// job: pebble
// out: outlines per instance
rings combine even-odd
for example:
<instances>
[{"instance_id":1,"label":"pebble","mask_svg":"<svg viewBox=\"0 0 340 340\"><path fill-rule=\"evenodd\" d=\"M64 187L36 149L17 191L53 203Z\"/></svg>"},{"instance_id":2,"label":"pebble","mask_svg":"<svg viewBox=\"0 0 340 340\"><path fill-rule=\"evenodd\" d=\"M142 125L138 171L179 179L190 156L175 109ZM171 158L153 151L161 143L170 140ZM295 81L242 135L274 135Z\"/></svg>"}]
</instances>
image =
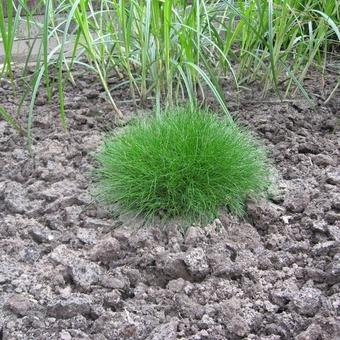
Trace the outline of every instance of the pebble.
<instances>
[{"instance_id":1,"label":"pebble","mask_svg":"<svg viewBox=\"0 0 340 340\"><path fill-rule=\"evenodd\" d=\"M306 190L300 189L302 190L294 190L286 193L285 199L283 204L289 212L296 213L300 213L304 211L306 207L310 200L309 194L308 194Z\"/></svg>"},{"instance_id":2,"label":"pebble","mask_svg":"<svg viewBox=\"0 0 340 340\"><path fill-rule=\"evenodd\" d=\"M166 288L171 291L177 293L181 291L182 291L186 284L186 281L181 278L177 278L179 279L169 281Z\"/></svg>"},{"instance_id":3,"label":"pebble","mask_svg":"<svg viewBox=\"0 0 340 340\"><path fill-rule=\"evenodd\" d=\"M303 153L304 154L308 153L313 154L318 154L320 151L320 149L318 145L314 143L310 142L307 142L299 144L298 149L299 153Z\"/></svg>"},{"instance_id":4,"label":"pebble","mask_svg":"<svg viewBox=\"0 0 340 340\"><path fill-rule=\"evenodd\" d=\"M118 290L112 290L112 291L105 294L103 298L104 300L104 305L105 305L111 308L116 309L120 306L121 302L121 295Z\"/></svg>"},{"instance_id":5,"label":"pebble","mask_svg":"<svg viewBox=\"0 0 340 340\"><path fill-rule=\"evenodd\" d=\"M69 296L66 300L62 299L57 299L57 301L47 306L47 311L48 315L54 317L58 319L66 319L71 318L80 314L82 315L86 315L90 313L92 300L89 297L83 294L76 294Z\"/></svg>"},{"instance_id":6,"label":"pebble","mask_svg":"<svg viewBox=\"0 0 340 340\"><path fill-rule=\"evenodd\" d=\"M187 266L190 273L195 277L204 277L208 274L209 270L209 266L207 262L206 256L204 250L201 248L195 248L186 252L186 254L184 258L184 261Z\"/></svg>"},{"instance_id":7,"label":"pebble","mask_svg":"<svg viewBox=\"0 0 340 340\"><path fill-rule=\"evenodd\" d=\"M333 185L340 185L340 172L338 171L330 171L332 172L328 172L326 176L326 182Z\"/></svg>"},{"instance_id":8,"label":"pebble","mask_svg":"<svg viewBox=\"0 0 340 340\"><path fill-rule=\"evenodd\" d=\"M90 253L91 258L95 261L100 261L106 263L118 259L120 254L121 249L120 244L118 240L112 237L108 237L107 239L101 240L95 245L91 251L91 255Z\"/></svg>"},{"instance_id":9,"label":"pebble","mask_svg":"<svg viewBox=\"0 0 340 340\"><path fill-rule=\"evenodd\" d=\"M327 166L329 165L334 166L336 165L336 161L331 156L323 154L320 154L316 155L312 158L314 163L319 166Z\"/></svg>"},{"instance_id":10,"label":"pebble","mask_svg":"<svg viewBox=\"0 0 340 340\"><path fill-rule=\"evenodd\" d=\"M327 282L332 285L340 282L340 259L339 257L335 259L334 259L330 265L328 265L327 270L328 277L327 278Z\"/></svg>"},{"instance_id":11,"label":"pebble","mask_svg":"<svg viewBox=\"0 0 340 340\"><path fill-rule=\"evenodd\" d=\"M320 243L319 243L315 245L312 249L313 253L316 255L325 255L329 253L330 252L336 252L337 248L339 248L339 242L333 241L328 241Z\"/></svg>"},{"instance_id":12,"label":"pebble","mask_svg":"<svg viewBox=\"0 0 340 340\"><path fill-rule=\"evenodd\" d=\"M105 220L88 217L86 217L83 223L83 226L86 228L112 228L113 224L112 225L112 221L108 220L107 221Z\"/></svg>"},{"instance_id":13,"label":"pebble","mask_svg":"<svg viewBox=\"0 0 340 340\"><path fill-rule=\"evenodd\" d=\"M306 287L308 288L303 288L298 292L292 296L292 303L299 313L300 313L307 316L313 316L316 314L320 307L321 303L320 296L321 298L321 291L318 289L312 288Z\"/></svg>"},{"instance_id":14,"label":"pebble","mask_svg":"<svg viewBox=\"0 0 340 340\"><path fill-rule=\"evenodd\" d=\"M325 215L325 218L328 223L333 224L338 221L340 221L340 213L332 211L328 211Z\"/></svg>"},{"instance_id":15,"label":"pebble","mask_svg":"<svg viewBox=\"0 0 340 340\"><path fill-rule=\"evenodd\" d=\"M35 226L31 229L29 233L34 241L38 243L47 243L53 241L58 233L58 232L53 231L53 233L51 230L40 225L39 226Z\"/></svg>"},{"instance_id":16,"label":"pebble","mask_svg":"<svg viewBox=\"0 0 340 340\"><path fill-rule=\"evenodd\" d=\"M340 242L340 226L338 225L328 225L327 228L327 230L330 235L333 239L334 240L338 242Z\"/></svg>"},{"instance_id":17,"label":"pebble","mask_svg":"<svg viewBox=\"0 0 340 340\"><path fill-rule=\"evenodd\" d=\"M86 228L77 228L77 233L76 235L79 240L86 244L95 244L97 240L97 233L95 230Z\"/></svg>"},{"instance_id":18,"label":"pebble","mask_svg":"<svg viewBox=\"0 0 340 340\"><path fill-rule=\"evenodd\" d=\"M320 232L324 233L326 231L327 223L323 220L316 220L318 221L313 221L311 225L312 229L318 232Z\"/></svg>"},{"instance_id":19,"label":"pebble","mask_svg":"<svg viewBox=\"0 0 340 340\"><path fill-rule=\"evenodd\" d=\"M29 211L30 207L30 201L26 194L26 190L24 188L22 184L15 182L8 182L5 188L4 192L5 196L4 201L9 211L13 212L11 213L16 213L23 214Z\"/></svg>"},{"instance_id":20,"label":"pebble","mask_svg":"<svg viewBox=\"0 0 340 340\"><path fill-rule=\"evenodd\" d=\"M331 200L331 204L332 208L336 210L340 210L340 194L336 193L337 194L334 194Z\"/></svg>"},{"instance_id":21,"label":"pebble","mask_svg":"<svg viewBox=\"0 0 340 340\"><path fill-rule=\"evenodd\" d=\"M16 294L12 296L6 301L5 306L15 314L22 317L22 316L29 315L36 306L37 305L36 301L32 299L20 294Z\"/></svg>"},{"instance_id":22,"label":"pebble","mask_svg":"<svg viewBox=\"0 0 340 340\"><path fill-rule=\"evenodd\" d=\"M72 337L70 333L64 330L62 330L59 334L59 340L72 340Z\"/></svg>"}]
</instances>

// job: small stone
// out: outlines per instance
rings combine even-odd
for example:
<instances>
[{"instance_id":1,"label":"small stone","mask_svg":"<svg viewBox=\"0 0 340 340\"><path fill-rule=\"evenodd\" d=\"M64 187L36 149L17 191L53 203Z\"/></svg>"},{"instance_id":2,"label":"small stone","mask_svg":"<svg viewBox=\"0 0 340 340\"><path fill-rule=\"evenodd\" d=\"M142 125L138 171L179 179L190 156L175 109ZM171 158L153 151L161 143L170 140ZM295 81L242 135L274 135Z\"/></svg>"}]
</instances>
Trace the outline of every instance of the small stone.
<instances>
[{"instance_id":1,"label":"small stone","mask_svg":"<svg viewBox=\"0 0 340 340\"><path fill-rule=\"evenodd\" d=\"M316 220L318 221L313 221L311 225L313 230L317 231L318 232L322 232L322 233L326 232L327 223L323 220Z\"/></svg>"},{"instance_id":2,"label":"small stone","mask_svg":"<svg viewBox=\"0 0 340 340\"><path fill-rule=\"evenodd\" d=\"M207 330L204 329L202 330L194 336L193 340L200 340L207 339L209 338L209 334Z\"/></svg>"},{"instance_id":3,"label":"small stone","mask_svg":"<svg viewBox=\"0 0 340 340\"><path fill-rule=\"evenodd\" d=\"M200 328L208 329L209 328L216 323L214 322L213 318L206 314L204 314L200 322L199 323Z\"/></svg>"},{"instance_id":4,"label":"small stone","mask_svg":"<svg viewBox=\"0 0 340 340\"><path fill-rule=\"evenodd\" d=\"M314 143L310 142L307 142L299 144L298 148L298 152L301 153L305 154L309 153L314 154L318 154L320 151L320 149L318 145Z\"/></svg>"},{"instance_id":5,"label":"small stone","mask_svg":"<svg viewBox=\"0 0 340 340\"><path fill-rule=\"evenodd\" d=\"M312 323L307 329L298 335L296 339L299 340L317 340L322 338L323 334L322 330L320 326L320 325Z\"/></svg>"},{"instance_id":6,"label":"small stone","mask_svg":"<svg viewBox=\"0 0 340 340\"><path fill-rule=\"evenodd\" d=\"M84 228L78 228L77 231L77 238L81 241L86 244L94 244L96 243L97 235L96 231L92 229Z\"/></svg>"},{"instance_id":7,"label":"small stone","mask_svg":"<svg viewBox=\"0 0 340 340\"><path fill-rule=\"evenodd\" d=\"M104 297L104 305L114 309L114 310L118 308L120 306L121 302L121 295L118 290L113 290L110 292L105 294Z\"/></svg>"},{"instance_id":8,"label":"small stone","mask_svg":"<svg viewBox=\"0 0 340 340\"><path fill-rule=\"evenodd\" d=\"M293 295L292 299L292 303L299 313L300 313L307 316L314 316L317 312L318 311L321 304L321 300L320 299L321 295L321 291L318 289L312 288L306 287L308 288L303 288L297 293Z\"/></svg>"},{"instance_id":9,"label":"small stone","mask_svg":"<svg viewBox=\"0 0 340 340\"><path fill-rule=\"evenodd\" d=\"M13 158L18 161L26 160L28 156L26 150L17 148L13 150L12 153Z\"/></svg>"},{"instance_id":10,"label":"small stone","mask_svg":"<svg viewBox=\"0 0 340 340\"><path fill-rule=\"evenodd\" d=\"M122 267L121 270L122 274L127 277L129 281L131 286L136 286L138 283L143 281L142 278L141 272L137 269L133 268L131 268L128 266L124 267Z\"/></svg>"},{"instance_id":11,"label":"small stone","mask_svg":"<svg viewBox=\"0 0 340 340\"><path fill-rule=\"evenodd\" d=\"M171 291L174 292L178 293L178 292L182 291L186 284L186 281L181 278L178 279L169 281L166 288Z\"/></svg>"},{"instance_id":12,"label":"small stone","mask_svg":"<svg viewBox=\"0 0 340 340\"><path fill-rule=\"evenodd\" d=\"M332 211L328 211L325 216L326 221L331 224L334 224L335 222L340 220L340 213L339 213Z\"/></svg>"},{"instance_id":13,"label":"small stone","mask_svg":"<svg viewBox=\"0 0 340 340\"><path fill-rule=\"evenodd\" d=\"M63 288L59 288L58 291L58 292L63 299L67 299L68 297L72 295L72 290L70 286L67 286Z\"/></svg>"},{"instance_id":14,"label":"small stone","mask_svg":"<svg viewBox=\"0 0 340 340\"><path fill-rule=\"evenodd\" d=\"M97 319L99 317L104 314L105 314L106 310L102 305L99 305L95 304L91 306L91 318Z\"/></svg>"},{"instance_id":15,"label":"small stone","mask_svg":"<svg viewBox=\"0 0 340 340\"><path fill-rule=\"evenodd\" d=\"M5 306L15 314L19 316L25 316L31 313L33 308L36 306L36 301L33 300L26 297L22 295L17 294L12 296L7 300Z\"/></svg>"},{"instance_id":16,"label":"small stone","mask_svg":"<svg viewBox=\"0 0 340 340\"><path fill-rule=\"evenodd\" d=\"M3 180L1 183L0 181L0 199L2 200L4 198L5 192L6 184Z\"/></svg>"},{"instance_id":17,"label":"small stone","mask_svg":"<svg viewBox=\"0 0 340 340\"><path fill-rule=\"evenodd\" d=\"M295 213L300 213L304 211L308 204L310 200L309 194L304 190L295 190L291 192L287 192L283 205L285 206L288 211Z\"/></svg>"},{"instance_id":18,"label":"small stone","mask_svg":"<svg viewBox=\"0 0 340 340\"><path fill-rule=\"evenodd\" d=\"M10 182L6 184L5 192L4 190L5 196L4 201L8 209L9 210L13 213L17 213L22 214L28 212L30 207L30 201L26 195L26 191L23 186L19 183L15 182Z\"/></svg>"},{"instance_id":19,"label":"small stone","mask_svg":"<svg viewBox=\"0 0 340 340\"><path fill-rule=\"evenodd\" d=\"M87 99L94 99L98 97L99 95L98 91L93 89L85 89L84 91L83 89L83 94L85 95Z\"/></svg>"},{"instance_id":20,"label":"small stone","mask_svg":"<svg viewBox=\"0 0 340 340\"><path fill-rule=\"evenodd\" d=\"M204 277L208 274L209 270L209 266L204 252L202 248L195 248L193 249L188 251L185 256L184 261L187 266L189 271L193 276L200 277L200 278Z\"/></svg>"},{"instance_id":21,"label":"small stone","mask_svg":"<svg viewBox=\"0 0 340 340\"><path fill-rule=\"evenodd\" d=\"M46 189L39 192L39 197L46 200L48 202L52 202L59 198L61 196L61 192L55 188L46 188Z\"/></svg>"},{"instance_id":22,"label":"small stone","mask_svg":"<svg viewBox=\"0 0 340 340\"><path fill-rule=\"evenodd\" d=\"M27 246L22 249L19 253L20 257L22 261L28 263L33 264L37 261L38 261L41 256L42 255L41 250L37 245L33 245L31 246Z\"/></svg>"},{"instance_id":23,"label":"small stone","mask_svg":"<svg viewBox=\"0 0 340 340\"><path fill-rule=\"evenodd\" d=\"M338 126L338 120L335 116L334 118L327 117L322 123L322 128L323 130L327 130L334 131Z\"/></svg>"},{"instance_id":24,"label":"small stone","mask_svg":"<svg viewBox=\"0 0 340 340\"><path fill-rule=\"evenodd\" d=\"M84 295L70 295L66 300L60 299L56 302L47 306L47 311L48 315L54 317L58 319L68 319L80 314L83 315L89 315L91 308L91 302L90 298Z\"/></svg>"},{"instance_id":25,"label":"small stone","mask_svg":"<svg viewBox=\"0 0 340 340\"><path fill-rule=\"evenodd\" d=\"M8 276L3 273L0 273L0 283L1 285L5 283L9 282L9 280Z\"/></svg>"},{"instance_id":26,"label":"small stone","mask_svg":"<svg viewBox=\"0 0 340 340\"><path fill-rule=\"evenodd\" d=\"M308 111L309 110L314 108L314 104L308 100L298 100L293 102L295 103L291 106L295 109L300 112Z\"/></svg>"},{"instance_id":27,"label":"small stone","mask_svg":"<svg viewBox=\"0 0 340 340\"><path fill-rule=\"evenodd\" d=\"M235 339L244 338L250 331L249 326L244 318L239 315L234 315L228 323L227 325L227 329L232 333L236 335Z\"/></svg>"},{"instance_id":28,"label":"small stone","mask_svg":"<svg viewBox=\"0 0 340 340\"><path fill-rule=\"evenodd\" d=\"M65 245L59 245L50 253L49 258L53 261L58 264L61 264L65 266L71 264L73 259L76 257L75 252L74 252Z\"/></svg>"},{"instance_id":29,"label":"small stone","mask_svg":"<svg viewBox=\"0 0 340 340\"><path fill-rule=\"evenodd\" d=\"M108 221L94 218L86 217L88 218L85 218L83 226L86 228L97 228L112 229L113 225L111 221L107 220Z\"/></svg>"},{"instance_id":30,"label":"small stone","mask_svg":"<svg viewBox=\"0 0 340 340\"><path fill-rule=\"evenodd\" d=\"M115 277L108 275L102 275L100 278L100 282L103 287L120 290L124 290L128 285L128 282L125 280Z\"/></svg>"},{"instance_id":31,"label":"small stone","mask_svg":"<svg viewBox=\"0 0 340 340\"><path fill-rule=\"evenodd\" d=\"M90 106L87 111L86 114L86 116L92 117L99 116L103 114L103 112L98 106L94 105L95 106Z\"/></svg>"},{"instance_id":32,"label":"small stone","mask_svg":"<svg viewBox=\"0 0 340 340\"><path fill-rule=\"evenodd\" d=\"M318 154L313 157L313 161L316 165L321 166L327 166L329 165L334 166L336 165L336 161L331 156L323 154Z\"/></svg>"},{"instance_id":33,"label":"small stone","mask_svg":"<svg viewBox=\"0 0 340 340\"><path fill-rule=\"evenodd\" d=\"M281 218L284 223L288 225L289 224L291 219L292 219L292 216L286 215L282 216Z\"/></svg>"},{"instance_id":34,"label":"small stone","mask_svg":"<svg viewBox=\"0 0 340 340\"><path fill-rule=\"evenodd\" d=\"M65 109L72 109L77 110L81 108L81 102L76 100L75 98L74 100L70 101L66 101L65 104Z\"/></svg>"},{"instance_id":35,"label":"small stone","mask_svg":"<svg viewBox=\"0 0 340 340\"><path fill-rule=\"evenodd\" d=\"M65 220L66 224L71 225L75 225L79 223L79 216L82 211L82 207L78 206L72 206L68 207L65 207L64 212Z\"/></svg>"},{"instance_id":36,"label":"small stone","mask_svg":"<svg viewBox=\"0 0 340 340\"><path fill-rule=\"evenodd\" d=\"M73 280L75 284L86 290L90 288L91 285L99 283L101 276L102 278L103 271L101 267L95 263L90 262L81 258L77 257L76 253L69 249L64 245L60 245L54 249L52 253L49 255L50 259L58 264L62 264L65 268Z\"/></svg>"},{"instance_id":37,"label":"small stone","mask_svg":"<svg viewBox=\"0 0 340 340\"><path fill-rule=\"evenodd\" d=\"M283 290L274 290L270 292L270 298L273 303L274 304L282 307L286 305L289 302L291 298L291 294L287 291Z\"/></svg>"},{"instance_id":38,"label":"small stone","mask_svg":"<svg viewBox=\"0 0 340 340\"><path fill-rule=\"evenodd\" d=\"M118 240L112 237L107 238L109 239L102 240L97 243L94 247L91 252L91 258L95 261L100 261L104 263L107 263L114 260L118 259L120 255L121 247L120 249L120 244Z\"/></svg>"},{"instance_id":39,"label":"small stone","mask_svg":"<svg viewBox=\"0 0 340 340\"><path fill-rule=\"evenodd\" d=\"M10 89L11 87L11 83L8 79L4 78L1 78L0 81L1 88L6 89Z\"/></svg>"},{"instance_id":40,"label":"small stone","mask_svg":"<svg viewBox=\"0 0 340 340\"><path fill-rule=\"evenodd\" d=\"M312 249L316 256L317 255L325 255L331 252L332 252L336 253L339 247L339 242L333 241L327 241L325 242L319 243L315 245Z\"/></svg>"},{"instance_id":41,"label":"small stone","mask_svg":"<svg viewBox=\"0 0 340 340\"><path fill-rule=\"evenodd\" d=\"M161 254L155 258L156 262L156 267L163 272L164 275L169 278L175 279L182 278L189 281L190 277L191 277L183 260L183 254L179 253L174 254L170 253L163 253L165 254Z\"/></svg>"},{"instance_id":42,"label":"small stone","mask_svg":"<svg viewBox=\"0 0 340 340\"><path fill-rule=\"evenodd\" d=\"M86 193L82 193L77 196L77 200L78 204L83 205L90 205L92 201L91 202L91 198L88 193L84 192Z\"/></svg>"},{"instance_id":43,"label":"small stone","mask_svg":"<svg viewBox=\"0 0 340 340\"><path fill-rule=\"evenodd\" d=\"M337 294L334 294L329 298L332 305L334 309L339 316L340 312L340 293L335 293Z\"/></svg>"},{"instance_id":44,"label":"small stone","mask_svg":"<svg viewBox=\"0 0 340 340\"><path fill-rule=\"evenodd\" d=\"M279 307L277 305L270 303L271 302L267 300L263 302L263 306L265 310L271 313L276 313L278 311Z\"/></svg>"},{"instance_id":45,"label":"small stone","mask_svg":"<svg viewBox=\"0 0 340 340\"><path fill-rule=\"evenodd\" d=\"M303 275L301 275L301 279L303 277L313 280L315 282L320 283L324 282L327 276L327 272L326 274L323 270L315 268L304 268L302 271ZM296 276L297 278L297 273Z\"/></svg>"},{"instance_id":46,"label":"small stone","mask_svg":"<svg viewBox=\"0 0 340 340\"><path fill-rule=\"evenodd\" d=\"M68 271L72 278L75 283L81 287L85 289L89 289L91 285L96 284L99 282L102 273L102 269L97 265L93 263L84 260L78 259L74 262L68 267Z\"/></svg>"},{"instance_id":47,"label":"small stone","mask_svg":"<svg viewBox=\"0 0 340 340\"><path fill-rule=\"evenodd\" d=\"M153 340L165 340L163 339L171 340L175 340L177 339L177 335L178 319L176 318L172 318L168 323L162 324L156 327L152 332L148 339Z\"/></svg>"},{"instance_id":48,"label":"small stone","mask_svg":"<svg viewBox=\"0 0 340 340\"><path fill-rule=\"evenodd\" d=\"M72 337L69 332L68 332L64 330L62 330L59 334L59 340L72 340Z\"/></svg>"},{"instance_id":49,"label":"small stone","mask_svg":"<svg viewBox=\"0 0 340 340\"><path fill-rule=\"evenodd\" d=\"M47 99L43 96L39 96L35 101L35 105L38 106L42 106L46 104L47 103Z\"/></svg>"},{"instance_id":50,"label":"small stone","mask_svg":"<svg viewBox=\"0 0 340 340\"><path fill-rule=\"evenodd\" d=\"M284 213L284 208L276 204L262 200L261 201L251 202L247 203L247 212L249 217L252 222L253 226L254 226L259 230L266 230L271 224L272 226L273 221L278 221Z\"/></svg>"},{"instance_id":51,"label":"small stone","mask_svg":"<svg viewBox=\"0 0 340 340\"><path fill-rule=\"evenodd\" d=\"M285 182L284 181L280 181L276 183L275 179L274 181L275 185L271 185L268 189L268 193L270 200L276 204L281 204L284 200L285 195L287 190L287 186Z\"/></svg>"},{"instance_id":52,"label":"small stone","mask_svg":"<svg viewBox=\"0 0 340 340\"><path fill-rule=\"evenodd\" d=\"M326 178L326 182L333 185L340 185L340 172L338 171L331 171L333 172L328 172Z\"/></svg>"},{"instance_id":53,"label":"small stone","mask_svg":"<svg viewBox=\"0 0 340 340\"><path fill-rule=\"evenodd\" d=\"M34 241L38 243L45 243L53 241L55 238L56 232L51 233L53 232L51 230L40 225L41 226L34 226L29 232L29 233Z\"/></svg>"},{"instance_id":54,"label":"small stone","mask_svg":"<svg viewBox=\"0 0 340 340\"><path fill-rule=\"evenodd\" d=\"M194 245L200 242L204 239L204 232L202 228L196 227L189 227L189 228L186 233L185 239L185 243L189 245Z\"/></svg>"},{"instance_id":55,"label":"small stone","mask_svg":"<svg viewBox=\"0 0 340 340\"><path fill-rule=\"evenodd\" d=\"M336 259L334 259L332 263L327 267L327 274L328 272L327 282L332 285L340 282L340 258Z\"/></svg>"},{"instance_id":56,"label":"small stone","mask_svg":"<svg viewBox=\"0 0 340 340\"><path fill-rule=\"evenodd\" d=\"M334 194L331 200L331 205L333 209L340 211L340 194Z\"/></svg>"},{"instance_id":57,"label":"small stone","mask_svg":"<svg viewBox=\"0 0 340 340\"><path fill-rule=\"evenodd\" d=\"M340 229L339 225L328 225L327 228L328 232L333 239L334 240L340 242Z\"/></svg>"}]
</instances>

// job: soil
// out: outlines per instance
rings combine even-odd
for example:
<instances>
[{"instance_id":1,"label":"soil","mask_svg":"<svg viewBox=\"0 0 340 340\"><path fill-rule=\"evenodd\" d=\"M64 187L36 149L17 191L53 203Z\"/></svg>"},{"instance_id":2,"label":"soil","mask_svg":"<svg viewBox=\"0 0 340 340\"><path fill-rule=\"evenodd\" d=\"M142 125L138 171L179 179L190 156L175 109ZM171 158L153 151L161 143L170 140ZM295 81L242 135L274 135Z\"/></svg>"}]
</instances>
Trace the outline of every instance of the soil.
<instances>
[{"instance_id":1,"label":"soil","mask_svg":"<svg viewBox=\"0 0 340 340\"><path fill-rule=\"evenodd\" d=\"M340 338L340 192L339 154L340 132L337 117L340 106L339 94L325 106L317 74L306 81L306 87L318 97L315 108L302 98L281 103L273 97L262 100L257 86L243 92L240 106L229 96L229 107L254 133L266 146L277 174L276 185L271 191L269 201L248 202L248 216L242 220L221 211L219 218L203 228L191 227L184 234L176 221L162 229L154 225L143 225L142 221L113 216L93 202L89 193L89 171L93 165L92 153L98 148L103 134L111 128L120 128L103 96L102 88L93 76L86 75L66 92L66 112L69 124L69 133L64 132L59 121L57 102L47 102L46 93L41 89L34 112L33 145L32 156L28 153L26 140L4 122L0 120L0 339L94 339L147 339L151 340L196 339L267 339L329 340ZM3 79L0 89L0 104L14 113L20 98ZM126 98L126 88L113 95L120 100L119 105L126 117L132 117L134 110ZM28 102L24 103L23 114L27 112Z\"/></svg>"}]
</instances>

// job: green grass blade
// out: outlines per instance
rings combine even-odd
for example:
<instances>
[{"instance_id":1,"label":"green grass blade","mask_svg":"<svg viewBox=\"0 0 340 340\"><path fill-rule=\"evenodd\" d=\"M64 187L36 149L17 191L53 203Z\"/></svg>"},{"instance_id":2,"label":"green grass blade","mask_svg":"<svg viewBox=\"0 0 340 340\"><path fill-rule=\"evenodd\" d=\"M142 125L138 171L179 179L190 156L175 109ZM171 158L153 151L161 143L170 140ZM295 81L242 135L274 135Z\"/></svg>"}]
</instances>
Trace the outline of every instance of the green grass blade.
<instances>
[{"instance_id":1,"label":"green grass blade","mask_svg":"<svg viewBox=\"0 0 340 340\"><path fill-rule=\"evenodd\" d=\"M311 10L311 11L319 14L324 18L327 23L333 30L336 34L339 41L340 41L340 34L339 25L340 23L336 24L332 18L328 15L318 10Z\"/></svg>"},{"instance_id":2,"label":"green grass blade","mask_svg":"<svg viewBox=\"0 0 340 340\"><path fill-rule=\"evenodd\" d=\"M23 135L24 131L18 122L17 123L13 116L6 111L1 105L0 108L0 116L18 132Z\"/></svg>"},{"instance_id":3,"label":"green grass blade","mask_svg":"<svg viewBox=\"0 0 340 340\"><path fill-rule=\"evenodd\" d=\"M210 79L207 75L200 67L195 64L190 62L186 62L186 64L195 69L201 76L207 84L214 95L216 99L217 99L229 122L232 122L233 120L227 107L224 101L219 92L214 85Z\"/></svg>"}]
</instances>

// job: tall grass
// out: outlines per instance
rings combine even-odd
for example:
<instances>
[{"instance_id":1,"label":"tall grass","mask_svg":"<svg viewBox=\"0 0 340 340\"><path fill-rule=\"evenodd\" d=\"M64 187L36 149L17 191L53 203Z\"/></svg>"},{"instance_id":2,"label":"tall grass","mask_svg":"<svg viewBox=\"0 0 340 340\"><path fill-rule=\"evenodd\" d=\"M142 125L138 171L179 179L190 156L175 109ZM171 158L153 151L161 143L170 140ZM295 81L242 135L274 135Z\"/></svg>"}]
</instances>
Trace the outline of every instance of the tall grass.
<instances>
[{"instance_id":1,"label":"tall grass","mask_svg":"<svg viewBox=\"0 0 340 340\"><path fill-rule=\"evenodd\" d=\"M13 69L12 50L19 24L24 21L28 27L36 27L41 33L39 39L33 40L27 58L28 62L33 46L38 47L35 70L25 94L30 97L28 133L31 140L31 128L34 116L34 104L37 92L43 82L50 100L56 87L60 106L60 116L65 129L67 124L64 108L64 88L69 81L74 83L73 70L76 65L96 73L117 116L122 117L114 90L128 84L134 105L144 105L152 100L158 113L164 107L188 101L194 107L198 99L203 100L212 94L227 115L228 111L221 84L225 79L232 80L234 87L248 86L255 81L262 82L264 95L274 88L279 96L293 95L299 90L307 97L312 96L304 90L303 82L311 67L317 67L322 71L339 50L340 3L335 0L284 0L280 1L240 0L141 0L64 0L60 1L44 0L44 21L39 23L35 17L35 11L28 8L25 1L19 0L18 5L7 0L7 17L5 21L3 4L0 2L0 41L5 52L4 63L1 68L1 75L13 80ZM108 79L114 75L121 83L110 88ZM49 75L54 72L56 81L52 80Z\"/></svg>"},{"instance_id":2,"label":"tall grass","mask_svg":"<svg viewBox=\"0 0 340 340\"><path fill-rule=\"evenodd\" d=\"M294 0L276 1L250 1L246 7L234 8L234 13L238 13L239 19L234 30L233 41L229 45L235 44L240 47L238 53L239 67L238 78L241 83L251 82L256 79L263 80L265 94L273 85L277 86L277 80L287 81L286 94L291 91L293 85L298 86L302 83L309 69L313 64L324 68L324 60L328 58L328 54L333 53L335 45L339 46L340 38L339 30L340 20L340 2L321 0L317 1L311 0L298 1Z\"/></svg>"},{"instance_id":3,"label":"tall grass","mask_svg":"<svg viewBox=\"0 0 340 340\"><path fill-rule=\"evenodd\" d=\"M219 102L223 104L223 97L217 82L212 84L208 75L209 71L215 70L215 64L218 60L227 59L216 44L212 36L213 19L216 15L215 5L207 5L205 1L195 1L189 6L186 1L102 1L99 8L90 5L86 6L84 1L73 2L73 6L77 5L74 17L80 36L78 43L80 47L77 59L82 55L86 56L91 64L96 70L105 88L108 76L115 72L128 81L134 102L141 101L142 105L151 97L159 111L162 104L171 105L188 98L193 105L200 90L203 94L203 88L207 86L212 90ZM205 60L204 65L200 60ZM223 109L227 112L225 105Z\"/></svg>"}]
</instances>

